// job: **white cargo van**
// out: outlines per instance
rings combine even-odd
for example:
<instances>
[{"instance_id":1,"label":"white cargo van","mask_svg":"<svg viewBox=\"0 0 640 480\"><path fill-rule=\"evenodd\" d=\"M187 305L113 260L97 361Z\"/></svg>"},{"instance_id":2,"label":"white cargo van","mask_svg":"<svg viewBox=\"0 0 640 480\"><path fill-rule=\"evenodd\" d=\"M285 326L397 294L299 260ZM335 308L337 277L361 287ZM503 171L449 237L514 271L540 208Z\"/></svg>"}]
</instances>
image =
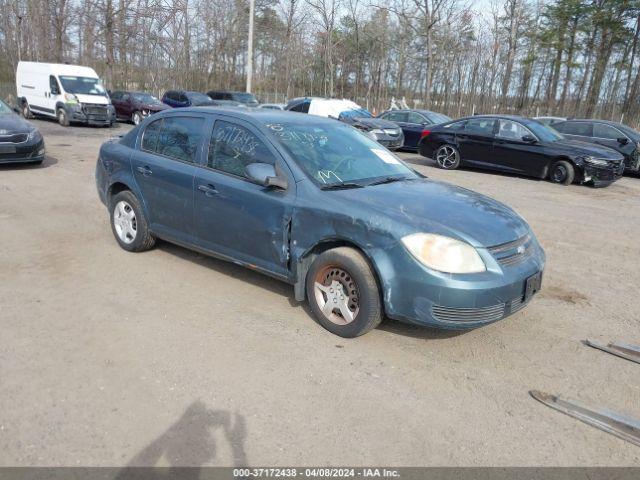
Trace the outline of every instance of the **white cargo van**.
<instances>
[{"instance_id":1,"label":"white cargo van","mask_svg":"<svg viewBox=\"0 0 640 480\"><path fill-rule=\"evenodd\" d=\"M61 125L66 126L73 122L95 125L104 125L111 126L115 121L115 110L99 77L92 68L74 65L31 62L19 62L16 74L16 84L18 103L25 118L31 118L34 114L56 118Z\"/></svg>"}]
</instances>

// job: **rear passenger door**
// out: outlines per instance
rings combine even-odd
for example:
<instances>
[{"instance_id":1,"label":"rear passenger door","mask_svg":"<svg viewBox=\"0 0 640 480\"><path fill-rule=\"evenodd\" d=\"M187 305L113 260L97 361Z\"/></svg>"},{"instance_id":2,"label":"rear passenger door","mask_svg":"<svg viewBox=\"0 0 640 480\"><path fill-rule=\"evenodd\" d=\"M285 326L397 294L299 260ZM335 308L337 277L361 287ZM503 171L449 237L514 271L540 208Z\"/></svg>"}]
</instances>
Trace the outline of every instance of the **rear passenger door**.
<instances>
[{"instance_id":1,"label":"rear passenger door","mask_svg":"<svg viewBox=\"0 0 640 480\"><path fill-rule=\"evenodd\" d=\"M268 140L252 125L237 119L218 118L208 136L209 144L204 164L198 168L195 183L195 219L199 246L284 278L288 273L288 244L289 228L295 193L295 183L288 169ZM245 167L252 163L266 163L274 165L288 178L288 186L286 190L262 186L252 182L245 176Z\"/></svg>"},{"instance_id":2,"label":"rear passenger door","mask_svg":"<svg viewBox=\"0 0 640 480\"><path fill-rule=\"evenodd\" d=\"M152 122L145 127L139 140L138 148L133 152L131 160L134 176L142 194L142 200L145 206L152 231L156 233L184 243L192 243L194 236L193 203L194 178L196 169L195 165L202 153L204 134L205 118L196 116L168 116Z\"/></svg>"},{"instance_id":3,"label":"rear passenger door","mask_svg":"<svg viewBox=\"0 0 640 480\"><path fill-rule=\"evenodd\" d=\"M493 163L492 155L493 149L494 131L496 122L495 118L480 117L471 119L466 121L463 130L457 132L456 136L462 160L471 163L475 163L481 166Z\"/></svg>"},{"instance_id":4,"label":"rear passenger door","mask_svg":"<svg viewBox=\"0 0 640 480\"><path fill-rule=\"evenodd\" d=\"M429 122L422 114L415 112L407 112L407 117L403 129L405 137L405 146L413 148L413 147L417 147L423 131Z\"/></svg>"}]
</instances>

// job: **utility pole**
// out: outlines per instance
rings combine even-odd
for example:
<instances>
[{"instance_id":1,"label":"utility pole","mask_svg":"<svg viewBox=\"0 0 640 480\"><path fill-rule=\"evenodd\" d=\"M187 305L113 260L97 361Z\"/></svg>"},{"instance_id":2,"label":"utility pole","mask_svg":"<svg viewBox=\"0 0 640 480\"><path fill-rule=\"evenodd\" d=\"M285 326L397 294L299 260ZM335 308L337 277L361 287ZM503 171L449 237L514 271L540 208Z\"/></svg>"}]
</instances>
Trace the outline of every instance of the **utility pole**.
<instances>
[{"instance_id":1,"label":"utility pole","mask_svg":"<svg viewBox=\"0 0 640 480\"><path fill-rule=\"evenodd\" d=\"M248 38L247 67L246 88L246 92L251 93L252 86L253 66L253 44L254 16L255 0L249 0L249 17Z\"/></svg>"}]
</instances>

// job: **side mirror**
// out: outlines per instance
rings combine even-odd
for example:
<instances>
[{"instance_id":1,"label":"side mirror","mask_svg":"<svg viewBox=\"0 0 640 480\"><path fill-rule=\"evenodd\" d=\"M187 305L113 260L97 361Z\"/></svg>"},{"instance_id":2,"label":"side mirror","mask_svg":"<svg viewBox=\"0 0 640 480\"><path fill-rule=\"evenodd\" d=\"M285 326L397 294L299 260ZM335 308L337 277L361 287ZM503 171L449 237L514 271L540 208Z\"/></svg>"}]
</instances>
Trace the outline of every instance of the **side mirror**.
<instances>
[{"instance_id":1,"label":"side mirror","mask_svg":"<svg viewBox=\"0 0 640 480\"><path fill-rule=\"evenodd\" d=\"M627 137L621 137L616 140L622 145L624 145L628 144L629 141Z\"/></svg>"},{"instance_id":2,"label":"side mirror","mask_svg":"<svg viewBox=\"0 0 640 480\"><path fill-rule=\"evenodd\" d=\"M522 141L528 143L534 143L537 141L536 138L531 135L525 135L522 137Z\"/></svg>"},{"instance_id":3,"label":"side mirror","mask_svg":"<svg viewBox=\"0 0 640 480\"><path fill-rule=\"evenodd\" d=\"M245 173L249 179L257 183L266 187L274 187L282 189L286 189L288 187L286 180L277 176L274 166L266 163L253 163L245 166Z\"/></svg>"}]
</instances>

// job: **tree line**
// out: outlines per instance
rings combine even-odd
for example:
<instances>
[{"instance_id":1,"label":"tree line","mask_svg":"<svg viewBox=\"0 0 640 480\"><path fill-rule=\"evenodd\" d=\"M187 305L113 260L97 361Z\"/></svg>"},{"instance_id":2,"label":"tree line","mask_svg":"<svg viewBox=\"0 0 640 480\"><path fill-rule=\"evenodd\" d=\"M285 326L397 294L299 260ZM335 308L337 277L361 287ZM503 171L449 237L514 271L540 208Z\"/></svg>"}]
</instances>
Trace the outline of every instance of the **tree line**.
<instances>
[{"instance_id":1,"label":"tree line","mask_svg":"<svg viewBox=\"0 0 640 480\"><path fill-rule=\"evenodd\" d=\"M621 119L636 126L640 123L640 44L640 0L481 0L471 5L462 0L256 0L254 47L254 92L264 100L279 101L301 95L318 95L353 99L367 108L378 111L388 108L393 98L411 107L428 108L453 116L495 112ZM0 0L0 53L5 60L0 65L0 82L13 83L18 60L78 63L94 67L110 89L129 88L159 93L172 87L203 91L213 88L243 90L247 61L248 0Z\"/></svg>"}]
</instances>

